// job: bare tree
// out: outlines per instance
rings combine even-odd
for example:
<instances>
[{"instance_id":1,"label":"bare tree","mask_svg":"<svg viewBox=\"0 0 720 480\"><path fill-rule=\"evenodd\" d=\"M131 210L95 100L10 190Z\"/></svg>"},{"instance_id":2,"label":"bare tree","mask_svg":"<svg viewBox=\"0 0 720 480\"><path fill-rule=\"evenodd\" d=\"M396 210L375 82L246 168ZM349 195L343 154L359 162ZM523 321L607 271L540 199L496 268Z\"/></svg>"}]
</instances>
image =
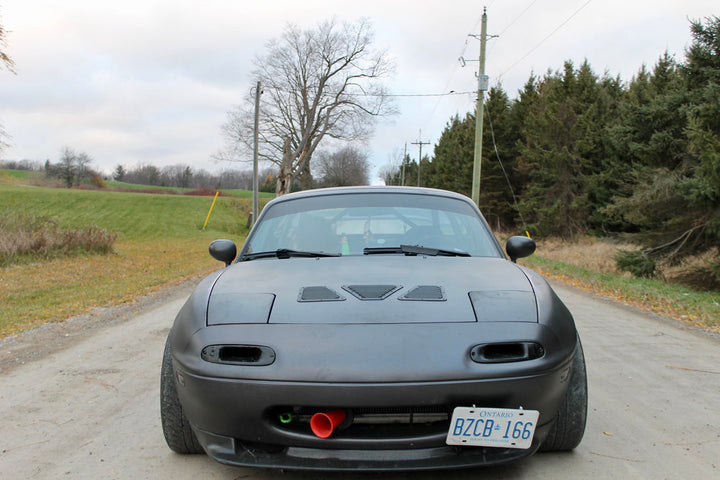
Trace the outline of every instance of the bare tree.
<instances>
[{"instance_id":1,"label":"bare tree","mask_svg":"<svg viewBox=\"0 0 720 480\"><path fill-rule=\"evenodd\" d=\"M7 45L7 31L0 24L0 63L4 64L5 68L9 70L10 72L15 73L14 68L14 62L11 57L7 54L5 50Z\"/></svg>"},{"instance_id":2,"label":"bare tree","mask_svg":"<svg viewBox=\"0 0 720 480\"><path fill-rule=\"evenodd\" d=\"M367 155L353 147L349 146L333 153L329 153L324 151L318 152L317 159L317 167L318 185L324 187L365 185L369 185L369 164Z\"/></svg>"},{"instance_id":3,"label":"bare tree","mask_svg":"<svg viewBox=\"0 0 720 480\"><path fill-rule=\"evenodd\" d=\"M147 185L152 185L156 186L161 184L161 172L157 167L147 164L142 164L127 171L124 177L124 181L128 183Z\"/></svg>"},{"instance_id":4,"label":"bare tree","mask_svg":"<svg viewBox=\"0 0 720 480\"><path fill-rule=\"evenodd\" d=\"M403 153L401 149L395 148L388 156L388 162L384 166L380 167L378 174L380 178L384 181L385 185L401 185L400 181L403 159Z\"/></svg>"},{"instance_id":5,"label":"bare tree","mask_svg":"<svg viewBox=\"0 0 720 480\"><path fill-rule=\"evenodd\" d=\"M260 141L259 156L277 165L279 169L276 193L280 195L290 192L294 178L299 178L302 188L311 188L312 182L310 167L311 158L322 139L345 141L365 140L371 135L376 117L394 113L381 80L391 74L392 66L385 52L372 50L373 34L368 20L338 24L334 19L320 24L313 29L303 30L290 24L279 40L271 41L267 46L267 54L255 59L256 70L252 73L262 83L263 95L261 102L259 131ZM228 122L222 127L230 148L225 156L236 157L252 148L254 109L254 92L250 92L244 105L235 108L228 113Z\"/></svg>"},{"instance_id":6,"label":"bare tree","mask_svg":"<svg viewBox=\"0 0 720 480\"><path fill-rule=\"evenodd\" d=\"M191 182L194 172L190 166L182 164L172 165L163 167L160 172L160 181L161 185L176 187L187 188L191 187Z\"/></svg>"},{"instance_id":7,"label":"bare tree","mask_svg":"<svg viewBox=\"0 0 720 480\"><path fill-rule=\"evenodd\" d=\"M57 164L53 164L48 160L45 164L45 171L47 175L62 179L66 187L70 188L80 184L84 181L93 181L100 178L99 174L90 168L93 159L87 154L83 152L78 153L68 146L62 149L60 160Z\"/></svg>"},{"instance_id":8,"label":"bare tree","mask_svg":"<svg viewBox=\"0 0 720 480\"><path fill-rule=\"evenodd\" d=\"M14 68L14 62L10 56L5 51L7 44L7 31L0 24L0 64L12 73L15 73ZM10 136L0 124L0 152L11 145L4 140L10 140Z\"/></svg>"}]
</instances>

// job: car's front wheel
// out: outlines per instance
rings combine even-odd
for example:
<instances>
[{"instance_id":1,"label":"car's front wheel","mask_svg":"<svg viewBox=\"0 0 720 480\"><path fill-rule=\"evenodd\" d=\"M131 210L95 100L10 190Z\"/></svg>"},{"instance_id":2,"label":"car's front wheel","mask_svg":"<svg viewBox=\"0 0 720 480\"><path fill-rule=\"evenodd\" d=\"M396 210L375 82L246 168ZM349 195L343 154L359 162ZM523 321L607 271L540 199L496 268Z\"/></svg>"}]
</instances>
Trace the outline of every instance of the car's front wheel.
<instances>
[{"instance_id":1,"label":"car's front wheel","mask_svg":"<svg viewBox=\"0 0 720 480\"><path fill-rule=\"evenodd\" d=\"M548 435L540 448L541 451L565 451L574 449L579 445L583 437L586 425L588 396L586 371L584 354L579 338L571 369L571 374L567 391Z\"/></svg>"},{"instance_id":2,"label":"car's front wheel","mask_svg":"<svg viewBox=\"0 0 720 480\"><path fill-rule=\"evenodd\" d=\"M160 396L161 400L161 422L166 442L170 449L177 453L184 454L195 454L204 452L183 412L177 392L174 376L170 346L170 336L168 336L164 350L161 374Z\"/></svg>"}]
</instances>

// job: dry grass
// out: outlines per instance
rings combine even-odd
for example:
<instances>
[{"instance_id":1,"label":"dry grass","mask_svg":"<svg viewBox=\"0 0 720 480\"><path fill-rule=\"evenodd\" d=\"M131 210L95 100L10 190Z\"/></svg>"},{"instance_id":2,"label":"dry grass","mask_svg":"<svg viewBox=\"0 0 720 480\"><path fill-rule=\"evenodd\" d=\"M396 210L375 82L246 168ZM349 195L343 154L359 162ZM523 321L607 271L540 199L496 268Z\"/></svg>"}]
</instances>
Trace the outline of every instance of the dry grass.
<instances>
[{"instance_id":1,"label":"dry grass","mask_svg":"<svg viewBox=\"0 0 720 480\"><path fill-rule=\"evenodd\" d=\"M637 250L636 246L631 244L611 241L607 239L600 239L589 236L581 236L572 241L565 240L558 238L548 238L541 240L536 239L537 247L536 254L550 260L566 263L597 272L623 276L631 276L626 272L618 271L614 257L619 249L626 250ZM500 233L495 235L503 246L510 235L505 233Z\"/></svg>"},{"instance_id":2,"label":"dry grass","mask_svg":"<svg viewBox=\"0 0 720 480\"><path fill-rule=\"evenodd\" d=\"M699 327L720 334L720 298L717 285L708 280L708 271L701 268L716 257L700 257L687 260L683 265L672 267L660 265L658 278L634 278L627 272L618 271L614 258L618 250L637 250L638 246L606 240L584 237L572 242L555 239L547 239L538 242L537 254L520 261L547 277L632 306L678 320L683 323Z\"/></svg>"},{"instance_id":3,"label":"dry grass","mask_svg":"<svg viewBox=\"0 0 720 480\"><path fill-rule=\"evenodd\" d=\"M95 307L127 303L140 296L187 279L210 273L222 265L207 255L207 245L213 238L182 239L164 239L160 242L134 241L117 242L115 252L108 255L76 258L60 258L42 262L4 267L0 279L0 302L3 306L3 314L0 318L0 338L49 322L60 321L76 315L89 312Z\"/></svg>"},{"instance_id":4,"label":"dry grass","mask_svg":"<svg viewBox=\"0 0 720 480\"><path fill-rule=\"evenodd\" d=\"M6 266L15 263L24 263L31 260L55 258L59 257L90 253L110 253L118 235L92 224L84 228L74 229L61 228L58 222L46 216L16 212L6 213L0 219L0 266Z\"/></svg>"},{"instance_id":5,"label":"dry grass","mask_svg":"<svg viewBox=\"0 0 720 480\"><path fill-rule=\"evenodd\" d=\"M176 195L155 195L0 185L0 220L21 214L33 217L42 216L56 220L64 231L85 232L86 237L96 240L98 231L87 226L96 225L106 231L119 233L111 252L104 255L61 256L57 255L27 257L22 263L0 266L0 338L50 322L60 321L89 312L94 308L132 302L134 298L173 284L208 273L223 265L209 257L207 249L210 242L218 238L229 238L241 243L246 219L238 214L237 199L225 197L218 200L206 231L201 230L213 198Z\"/></svg>"},{"instance_id":6,"label":"dry grass","mask_svg":"<svg viewBox=\"0 0 720 480\"><path fill-rule=\"evenodd\" d=\"M600 239L588 236L582 236L573 241L551 238L538 241L537 254L543 257L555 261L567 263L593 271L621 276L627 278L631 277L630 273L618 269L616 264L615 257L619 250L635 251L641 249L637 245L613 241L609 239ZM688 258L678 265L658 264L656 272L657 277L671 284L680 284L703 290L718 290L720 286L706 267L712 262L717 262L718 253L710 252L703 255Z\"/></svg>"},{"instance_id":7,"label":"dry grass","mask_svg":"<svg viewBox=\"0 0 720 480\"><path fill-rule=\"evenodd\" d=\"M599 239L588 236L582 236L572 242L560 239L552 238L539 241L537 251L539 255L552 260L568 263L601 273L608 273L616 275L630 276L625 272L618 271L614 257L619 249L628 250L637 250L636 246L629 244L617 243L604 239Z\"/></svg>"}]
</instances>

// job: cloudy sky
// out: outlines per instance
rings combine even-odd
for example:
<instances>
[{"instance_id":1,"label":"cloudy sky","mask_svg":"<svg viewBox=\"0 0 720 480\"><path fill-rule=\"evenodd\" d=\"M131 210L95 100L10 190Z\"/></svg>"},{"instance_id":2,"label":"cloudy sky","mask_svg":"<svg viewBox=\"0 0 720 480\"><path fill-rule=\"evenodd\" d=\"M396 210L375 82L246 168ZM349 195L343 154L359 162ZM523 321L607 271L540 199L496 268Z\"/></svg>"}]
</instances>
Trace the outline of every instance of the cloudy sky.
<instances>
[{"instance_id":1,"label":"cloudy sky","mask_svg":"<svg viewBox=\"0 0 720 480\"><path fill-rule=\"evenodd\" d=\"M8 32L6 51L15 60L17 75L0 68L0 120L12 145L0 155L5 160L57 161L64 146L91 155L95 168L110 173L118 163L125 166L185 164L214 171L229 167L211 158L223 145L220 129L231 106L242 102L255 81L251 75L253 56L264 54L267 41L278 37L289 22L305 29L334 16L341 21L368 17L373 24L376 48L386 49L396 65L395 75L386 82L395 95L419 95L475 91L477 62L463 66L457 58L478 59L479 42L467 34L479 34L483 3L475 0L369 0L344 2L319 0L170 0L0 0L0 22ZM643 63L651 67L665 50L681 61L690 42L689 20L720 14L716 0L487 0L488 34L499 35L488 42L486 69L492 85L501 84L512 99L531 74L561 69L565 59L579 64L587 58L594 71L630 80ZM398 96L399 115L379 122L367 149L376 171L400 155L406 142L413 159L418 155L416 141L436 143L447 121L456 113L462 115L474 108L475 94L443 96Z\"/></svg>"}]
</instances>

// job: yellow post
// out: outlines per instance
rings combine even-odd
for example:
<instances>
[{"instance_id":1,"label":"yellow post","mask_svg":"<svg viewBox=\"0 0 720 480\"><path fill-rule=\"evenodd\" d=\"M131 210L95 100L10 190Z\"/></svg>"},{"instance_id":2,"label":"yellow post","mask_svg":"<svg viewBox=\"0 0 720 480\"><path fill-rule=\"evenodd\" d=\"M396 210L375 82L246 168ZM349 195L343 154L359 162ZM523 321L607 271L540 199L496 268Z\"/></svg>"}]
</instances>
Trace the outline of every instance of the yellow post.
<instances>
[{"instance_id":1,"label":"yellow post","mask_svg":"<svg viewBox=\"0 0 720 480\"><path fill-rule=\"evenodd\" d=\"M217 190L213 201L207 216L204 224L202 230L206 230L205 229L209 221L209 219L217 199L219 194L219 190L218 192Z\"/></svg>"}]
</instances>

